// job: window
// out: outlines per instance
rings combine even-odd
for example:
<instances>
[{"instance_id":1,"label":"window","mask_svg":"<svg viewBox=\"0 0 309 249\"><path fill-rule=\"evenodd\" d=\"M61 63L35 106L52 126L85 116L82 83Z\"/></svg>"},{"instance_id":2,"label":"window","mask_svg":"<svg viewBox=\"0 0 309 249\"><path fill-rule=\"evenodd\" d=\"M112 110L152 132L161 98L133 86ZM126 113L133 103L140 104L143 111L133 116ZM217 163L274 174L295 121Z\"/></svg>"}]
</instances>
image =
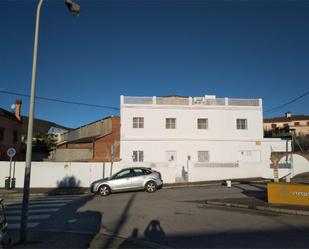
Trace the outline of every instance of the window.
<instances>
[{"instance_id":1,"label":"window","mask_svg":"<svg viewBox=\"0 0 309 249\"><path fill-rule=\"evenodd\" d=\"M200 129L208 129L208 119L197 119L197 128Z\"/></svg>"},{"instance_id":2,"label":"window","mask_svg":"<svg viewBox=\"0 0 309 249\"><path fill-rule=\"evenodd\" d=\"M198 162L209 162L209 151L198 151Z\"/></svg>"},{"instance_id":3,"label":"window","mask_svg":"<svg viewBox=\"0 0 309 249\"><path fill-rule=\"evenodd\" d=\"M133 162L143 162L144 160L144 155L143 151L133 151L133 155L132 156L133 158Z\"/></svg>"},{"instance_id":4,"label":"window","mask_svg":"<svg viewBox=\"0 0 309 249\"><path fill-rule=\"evenodd\" d=\"M133 175L130 169L126 170L124 170L115 175L114 179L115 177L115 179L119 179L123 178L132 177Z\"/></svg>"},{"instance_id":5,"label":"window","mask_svg":"<svg viewBox=\"0 0 309 249\"><path fill-rule=\"evenodd\" d=\"M300 124L300 122L294 122L295 127L296 126L299 126Z\"/></svg>"},{"instance_id":6,"label":"window","mask_svg":"<svg viewBox=\"0 0 309 249\"><path fill-rule=\"evenodd\" d=\"M133 117L133 128L144 128L144 118L142 117Z\"/></svg>"},{"instance_id":7,"label":"window","mask_svg":"<svg viewBox=\"0 0 309 249\"><path fill-rule=\"evenodd\" d=\"M271 128L276 128L278 126L275 124L271 124Z\"/></svg>"},{"instance_id":8,"label":"window","mask_svg":"<svg viewBox=\"0 0 309 249\"><path fill-rule=\"evenodd\" d=\"M13 144L16 144L18 141L18 132L17 131L13 131Z\"/></svg>"},{"instance_id":9,"label":"window","mask_svg":"<svg viewBox=\"0 0 309 249\"><path fill-rule=\"evenodd\" d=\"M166 156L168 161L176 161L177 157L176 159L176 151L166 151Z\"/></svg>"},{"instance_id":10,"label":"window","mask_svg":"<svg viewBox=\"0 0 309 249\"><path fill-rule=\"evenodd\" d=\"M284 123L283 125L284 127L288 127L290 125L288 123Z\"/></svg>"},{"instance_id":11,"label":"window","mask_svg":"<svg viewBox=\"0 0 309 249\"><path fill-rule=\"evenodd\" d=\"M175 129L176 127L176 118L166 118L166 129Z\"/></svg>"},{"instance_id":12,"label":"window","mask_svg":"<svg viewBox=\"0 0 309 249\"><path fill-rule=\"evenodd\" d=\"M247 129L247 119L237 119L237 129Z\"/></svg>"},{"instance_id":13,"label":"window","mask_svg":"<svg viewBox=\"0 0 309 249\"><path fill-rule=\"evenodd\" d=\"M133 169L135 177L136 176L140 176L145 175L145 171L142 169Z\"/></svg>"},{"instance_id":14,"label":"window","mask_svg":"<svg viewBox=\"0 0 309 249\"><path fill-rule=\"evenodd\" d=\"M1 127L0 128L0 141L3 141L4 139L4 131L5 129Z\"/></svg>"}]
</instances>

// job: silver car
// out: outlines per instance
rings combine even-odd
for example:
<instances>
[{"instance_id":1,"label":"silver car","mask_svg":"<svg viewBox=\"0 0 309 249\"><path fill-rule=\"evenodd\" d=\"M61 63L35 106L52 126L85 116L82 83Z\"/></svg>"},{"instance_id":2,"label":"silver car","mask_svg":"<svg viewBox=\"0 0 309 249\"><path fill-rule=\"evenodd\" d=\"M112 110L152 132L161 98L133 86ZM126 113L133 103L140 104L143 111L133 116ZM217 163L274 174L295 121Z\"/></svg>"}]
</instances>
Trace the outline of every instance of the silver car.
<instances>
[{"instance_id":1,"label":"silver car","mask_svg":"<svg viewBox=\"0 0 309 249\"><path fill-rule=\"evenodd\" d=\"M127 191L134 190L139 190L144 189L150 193L154 192L158 189L162 188L163 184L160 173L149 168L141 167L135 167L133 168L127 168L123 169L117 173L110 177L98 180L92 183L90 187L92 193L99 194L103 196L106 196L113 192Z\"/></svg>"}]
</instances>

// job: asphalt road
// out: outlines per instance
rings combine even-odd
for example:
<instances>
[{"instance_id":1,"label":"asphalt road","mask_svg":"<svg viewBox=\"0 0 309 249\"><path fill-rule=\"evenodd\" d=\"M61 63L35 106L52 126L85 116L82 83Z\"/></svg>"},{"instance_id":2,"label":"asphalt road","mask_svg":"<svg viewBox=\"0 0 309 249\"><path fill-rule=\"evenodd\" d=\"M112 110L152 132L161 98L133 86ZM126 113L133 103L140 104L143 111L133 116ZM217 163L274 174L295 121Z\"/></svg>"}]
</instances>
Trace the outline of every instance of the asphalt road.
<instances>
[{"instance_id":1,"label":"asphalt road","mask_svg":"<svg viewBox=\"0 0 309 249\"><path fill-rule=\"evenodd\" d=\"M66 203L45 219L37 221L38 223L31 231L50 231L61 233L61 231L76 235L79 241L83 235L85 240L77 242L80 248L86 248L89 243L94 247L98 246L96 234L112 234L123 237L136 238L173 248L309 248L309 217L277 214L243 209L210 207L201 205L200 202L207 199L218 199L243 197L260 194L263 187L259 186L239 185L232 188L221 186L213 186L169 189L163 189L152 194L141 192L119 193L104 197L89 195L77 196ZM108 248L112 246L116 248L126 248L124 243L119 244L115 247L111 238L104 242L104 246L98 248ZM41 197L43 203L45 198ZM71 247L74 248L74 242Z\"/></svg>"}]
</instances>

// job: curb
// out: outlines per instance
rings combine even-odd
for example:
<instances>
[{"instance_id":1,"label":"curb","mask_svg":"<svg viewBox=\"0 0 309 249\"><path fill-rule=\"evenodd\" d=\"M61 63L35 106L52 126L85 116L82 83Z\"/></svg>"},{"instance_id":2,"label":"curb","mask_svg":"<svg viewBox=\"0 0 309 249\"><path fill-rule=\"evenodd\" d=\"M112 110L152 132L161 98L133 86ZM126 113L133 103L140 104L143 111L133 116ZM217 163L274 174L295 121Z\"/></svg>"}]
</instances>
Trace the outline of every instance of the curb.
<instances>
[{"instance_id":1,"label":"curb","mask_svg":"<svg viewBox=\"0 0 309 249\"><path fill-rule=\"evenodd\" d=\"M260 206L251 205L241 204L231 203L227 203L212 201L207 201L206 199L205 204L200 205L202 206L207 205L221 206L226 207L231 207L248 209L262 211L266 211L284 214L294 215L309 216L309 211L300 210L294 209L286 209L274 207Z\"/></svg>"},{"instance_id":2,"label":"curb","mask_svg":"<svg viewBox=\"0 0 309 249\"><path fill-rule=\"evenodd\" d=\"M66 195L85 195L90 194L92 193L88 190L84 190L86 191L77 192L71 191L73 192L68 191L55 193L30 193L30 197L33 196L47 196ZM174 185L166 185L161 189L168 189L192 187L214 186L218 185L222 185L222 182L212 182L210 183L192 184ZM3 192L1 193L1 188L0 190L0 194L3 194L7 195L11 197L19 197L23 195L23 192Z\"/></svg>"}]
</instances>

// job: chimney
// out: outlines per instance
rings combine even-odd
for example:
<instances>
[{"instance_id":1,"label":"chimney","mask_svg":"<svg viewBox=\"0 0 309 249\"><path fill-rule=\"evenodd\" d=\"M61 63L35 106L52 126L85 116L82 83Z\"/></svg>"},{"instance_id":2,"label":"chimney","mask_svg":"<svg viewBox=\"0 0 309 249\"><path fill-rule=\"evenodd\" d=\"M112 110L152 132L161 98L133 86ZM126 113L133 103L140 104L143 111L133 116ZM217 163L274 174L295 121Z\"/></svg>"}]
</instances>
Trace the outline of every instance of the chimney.
<instances>
[{"instance_id":1,"label":"chimney","mask_svg":"<svg viewBox=\"0 0 309 249\"><path fill-rule=\"evenodd\" d=\"M292 117L292 113L290 112L286 112L285 115L286 118L291 118Z\"/></svg>"},{"instance_id":2,"label":"chimney","mask_svg":"<svg viewBox=\"0 0 309 249\"><path fill-rule=\"evenodd\" d=\"M15 105L15 116L20 122L21 118L21 107L22 101L19 99L17 99Z\"/></svg>"}]
</instances>

